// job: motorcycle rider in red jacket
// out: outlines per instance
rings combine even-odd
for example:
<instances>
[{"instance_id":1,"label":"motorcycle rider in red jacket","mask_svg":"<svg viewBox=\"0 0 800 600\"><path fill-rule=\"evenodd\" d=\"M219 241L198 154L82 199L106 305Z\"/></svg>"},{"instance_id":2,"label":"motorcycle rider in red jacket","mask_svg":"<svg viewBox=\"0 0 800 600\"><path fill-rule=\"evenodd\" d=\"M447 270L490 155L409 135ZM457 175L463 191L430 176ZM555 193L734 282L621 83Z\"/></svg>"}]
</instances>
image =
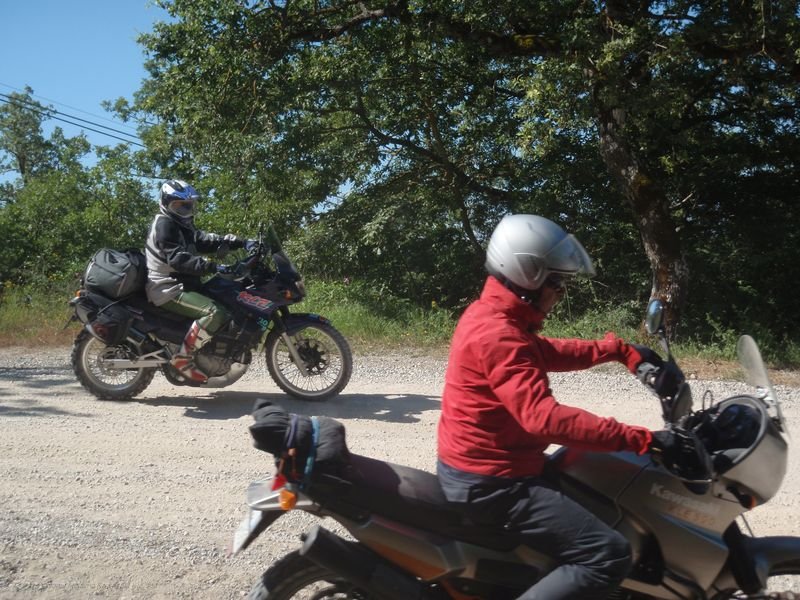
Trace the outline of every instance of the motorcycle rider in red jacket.
<instances>
[{"instance_id":1,"label":"motorcycle rider in red jacket","mask_svg":"<svg viewBox=\"0 0 800 600\"><path fill-rule=\"evenodd\" d=\"M649 450L654 438L649 430L600 417L581 409L559 404L551 392L548 372L578 370L617 360L633 372L642 361L661 365L661 359L649 348L628 344L610 333L603 340L553 339L538 335L544 320L563 296L568 276L595 274L591 260L579 241L550 220L535 215L510 215L497 225L488 244L486 266L489 274L480 298L470 305L460 319L453 336L444 387L438 433L438 475L447 499L458 504L472 521L518 533L522 543L551 558L559 565L518 598L556 600L605 598L623 579L632 565L628 541L541 477L545 459L544 451L551 443L600 451L629 450L640 454Z\"/></svg>"}]
</instances>

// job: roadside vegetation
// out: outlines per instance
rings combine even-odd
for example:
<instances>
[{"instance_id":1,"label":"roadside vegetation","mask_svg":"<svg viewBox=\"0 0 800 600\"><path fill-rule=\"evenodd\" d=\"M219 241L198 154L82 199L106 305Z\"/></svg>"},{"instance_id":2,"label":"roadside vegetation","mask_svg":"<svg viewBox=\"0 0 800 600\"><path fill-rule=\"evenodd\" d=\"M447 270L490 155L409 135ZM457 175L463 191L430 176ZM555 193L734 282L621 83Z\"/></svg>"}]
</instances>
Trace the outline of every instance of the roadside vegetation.
<instances>
[{"instance_id":1,"label":"roadside vegetation","mask_svg":"<svg viewBox=\"0 0 800 600\"><path fill-rule=\"evenodd\" d=\"M360 282L315 282L307 282L308 296L296 309L326 315L347 338L356 353L389 353L405 355L429 355L446 356L451 335L460 311L440 307L434 302L431 306L422 307L392 294L386 290ZM77 279L36 287L7 288L0 297L0 347L19 346L65 346L71 344L80 326L75 322L68 324L71 313L67 303L79 285ZM753 335L771 369L776 371L774 381L795 385L800 384L800 345L776 340L766 331L737 331L718 327L703 338L678 336L672 348L687 373L700 377L717 378L741 377L736 362L735 348L739 335L746 333ZM656 340L648 336L642 326L645 304L598 306L579 315L571 314L569 302L564 302L546 323L544 334L554 337L598 338L611 330L624 339L649 344L658 349Z\"/></svg>"}]
</instances>

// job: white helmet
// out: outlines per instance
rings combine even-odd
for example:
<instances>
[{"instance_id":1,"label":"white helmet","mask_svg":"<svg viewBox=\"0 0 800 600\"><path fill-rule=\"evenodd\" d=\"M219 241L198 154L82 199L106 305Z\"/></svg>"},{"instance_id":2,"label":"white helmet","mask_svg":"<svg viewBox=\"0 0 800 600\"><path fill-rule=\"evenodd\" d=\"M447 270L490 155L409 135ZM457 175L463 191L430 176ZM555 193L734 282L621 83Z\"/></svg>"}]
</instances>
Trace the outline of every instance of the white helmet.
<instances>
[{"instance_id":1,"label":"white helmet","mask_svg":"<svg viewBox=\"0 0 800 600\"><path fill-rule=\"evenodd\" d=\"M199 199L199 194L195 188L184 181L175 179L167 181L161 186L160 197L160 204L162 212L167 215L178 219L182 224L189 225L193 222L193 218L196 210L196 204Z\"/></svg>"},{"instance_id":2,"label":"white helmet","mask_svg":"<svg viewBox=\"0 0 800 600\"><path fill-rule=\"evenodd\" d=\"M550 274L575 275L583 274L590 277L596 274L591 259L581 243L572 235L567 233L555 223L540 216L520 214L505 216L496 227L490 239L487 250L486 267L490 274L501 277L526 290L538 290Z\"/></svg>"}]
</instances>

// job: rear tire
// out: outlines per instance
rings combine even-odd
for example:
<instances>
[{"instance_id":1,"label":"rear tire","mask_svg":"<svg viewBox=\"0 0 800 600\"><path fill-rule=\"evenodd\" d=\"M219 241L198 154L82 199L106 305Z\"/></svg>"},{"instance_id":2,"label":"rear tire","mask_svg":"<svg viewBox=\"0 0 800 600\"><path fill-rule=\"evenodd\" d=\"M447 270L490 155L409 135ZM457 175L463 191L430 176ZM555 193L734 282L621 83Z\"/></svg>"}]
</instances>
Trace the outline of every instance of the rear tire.
<instances>
[{"instance_id":1,"label":"rear tire","mask_svg":"<svg viewBox=\"0 0 800 600\"><path fill-rule=\"evenodd\" d=\"M265 346L265 358L270 375L281 390L302 400L326 400L340 393L348 383L352 373L352 354L347 342L340 332L326 322L310 322L307 326L292 336L309 375L305 376L295 364L288 347L280 332L273 329L268 335Z\"/></svg>"},{"instance_id":2,"label":"rear tire","mask_svg":"<svg viewBox=\"0 0 800 600\"><path fill-rule=\"evenodd\" d=\"M102 364L105 357L118 357L135 358L137 354L134 348L124 343L117 346L107 346L84 329L79 333L74 342L71 354L71 363L76 376L83 387L100 400L124 401L131 399L145 390L152 381L156 370L152 367L135 369L115 370L109 369Z\"/></svg>"},{"instance_id":3,"label":"rear tire","mask_svg":"<svg viewBox=\"0 0 800 600\"><path fill-rule=\"evenodd\" d=\"M350 583L326 569L317 565L294 551L281 559L266 571L250 593L247 600L370 600L370 596L356 589Z\"/></svg>"}]
</instances>

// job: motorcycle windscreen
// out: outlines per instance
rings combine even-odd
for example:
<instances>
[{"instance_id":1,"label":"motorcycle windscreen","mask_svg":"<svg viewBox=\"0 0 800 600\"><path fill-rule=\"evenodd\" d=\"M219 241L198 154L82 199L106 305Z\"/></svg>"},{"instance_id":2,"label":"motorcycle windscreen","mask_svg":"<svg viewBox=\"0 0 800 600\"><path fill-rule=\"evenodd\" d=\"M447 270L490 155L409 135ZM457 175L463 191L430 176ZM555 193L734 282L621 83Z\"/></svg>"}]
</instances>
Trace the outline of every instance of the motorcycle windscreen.
<instances>
[{"instance_id":1,"label":"motorcycle windscreen","mask_svg":"<svg viewBox=\"0 0 800 600\"><path fill-rule=\"evenodd\" d=\"M758 389L765 395L765 399L770 409L774 410L778 425L783 433L789 434L787 426L782 410L780 401L772 385L758 347L752 337L748 335L742 335L737 344L737 356L746 376L747 382Z\"/></svg>"}]
</instances>

